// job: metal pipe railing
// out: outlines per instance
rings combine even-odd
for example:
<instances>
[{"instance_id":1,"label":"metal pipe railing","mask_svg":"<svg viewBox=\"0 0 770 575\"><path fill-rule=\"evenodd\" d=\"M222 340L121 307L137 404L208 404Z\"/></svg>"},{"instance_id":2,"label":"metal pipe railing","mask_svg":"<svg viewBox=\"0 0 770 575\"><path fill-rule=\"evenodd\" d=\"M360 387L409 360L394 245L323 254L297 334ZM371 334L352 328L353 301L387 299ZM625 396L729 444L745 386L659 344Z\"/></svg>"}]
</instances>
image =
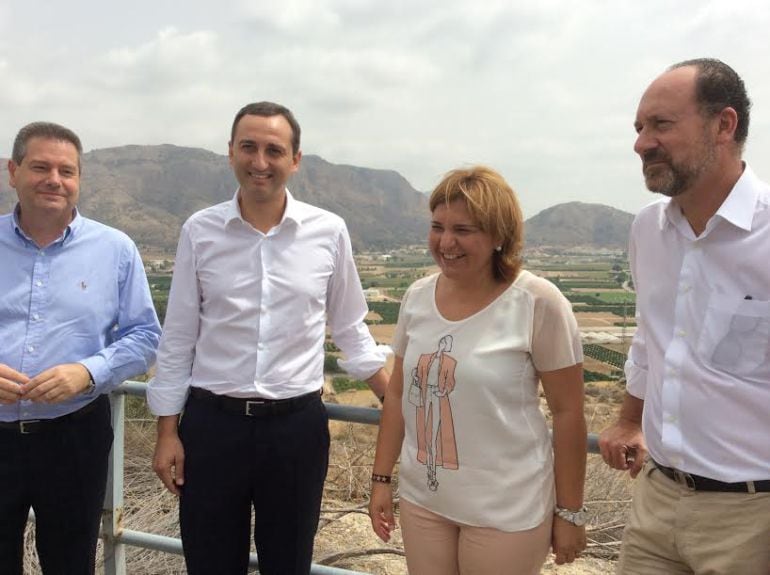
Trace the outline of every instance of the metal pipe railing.
<instances>
[{"instance_id":1,"label":"metal pipe railing","mask_svg":"<svg viewBox=\"0 0 770 575\"><path fill-rule=\"evenodd\" d=\"M132 546L180 555L183 554L181 539L123 528L123 519L124 427L125 395L146 397L146 384L129 380L115 390L111 396L114 442L109 458L108 482L102 521L102 534L104 546L104 563L105 575L127 575L125 546ZM379 410L333 404L326 404L327 411L331 419L376 425L379 421ZM362 573L318 564L312 564L310 575L367 575ZM256 553L250 553L249 566L258 567L258 558Z\"/></svg>"},{"instance_id":2,"label":"metal pipe railing","mask_svg":"<svg viewBox=\"0 0 770 575\"><path fill-rule=\"evenodd\" d=\"M102 521L102 534L104 546L104 563L105 575L126 575L126 561L125 546L132 546L180 555L183 555L181 539L123 528L124 418L126 395L146 397L146 384L127 380L111 394L114 441L109 460L108 482ZM373 425L378 425L381 411L377 409L326 403L325 405L330 419ZM312 564L310 575L367 575L363 573L316 564ZM598 434L588 434L588 453L599 453L598 444ZM257 555L251 552L249 565L254 567L258 565Z\"/></svg>"}]
</instances>

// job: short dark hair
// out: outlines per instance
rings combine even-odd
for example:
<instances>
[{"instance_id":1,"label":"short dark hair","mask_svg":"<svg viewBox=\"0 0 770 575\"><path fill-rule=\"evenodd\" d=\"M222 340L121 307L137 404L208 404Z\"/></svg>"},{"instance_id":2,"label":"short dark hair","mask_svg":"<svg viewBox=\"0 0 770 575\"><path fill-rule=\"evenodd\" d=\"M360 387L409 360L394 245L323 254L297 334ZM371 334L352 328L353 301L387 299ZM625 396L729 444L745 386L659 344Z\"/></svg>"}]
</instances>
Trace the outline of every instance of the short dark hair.
<instances>
[{"instance_id":1,"label":"short dark hair","mask_svg":"<svg viewBox=\"0 0 770 575\"><path fill-rule=\"evenodd\" d=\"M279 104L265 101L248 104L239 110L234 119L231 130L231 143L234 143L234 139L237 126L240 120L247 115L252 115L266 117L280 115L284 117L289 124L292 131L292 138L291 140L293 155L298 153L300 146L301 129L295 117L289 109Z\"/></svg>"},{"instance_id":2,"label":"short dark hair","mask_svg":"<svg viewBox=\"0 0 770 575\"><path fill-rule=\"evenodd\" d=\"M713 116L720 113L725 107L732 107L736 112L738 121L734 137L738 145L742 148L748 136L751 102L749 98L743 81L734 69L718 59L706 58L701 58L683 61L673 65L670 70L686 67L695 67L697 71L695 93L702 115Z\"/></svg>"},{"instance_id":3,"label":"short dark hair","mask_svg":"<svg viewBox=\"0 0 770 575\"><path fill-rule=\"evenodd\" d=\"M82 153L82 145L78 136L71 130L58 124L50 122L33 122L21 128L15 138L12 151L12 161L17 165L21 164L27 152L27 145L30 139L35 138L39 138L50 139L69 142L76 148L78 155L78 168L80 171L80 157Z\"/></svg>"}]
</instances>

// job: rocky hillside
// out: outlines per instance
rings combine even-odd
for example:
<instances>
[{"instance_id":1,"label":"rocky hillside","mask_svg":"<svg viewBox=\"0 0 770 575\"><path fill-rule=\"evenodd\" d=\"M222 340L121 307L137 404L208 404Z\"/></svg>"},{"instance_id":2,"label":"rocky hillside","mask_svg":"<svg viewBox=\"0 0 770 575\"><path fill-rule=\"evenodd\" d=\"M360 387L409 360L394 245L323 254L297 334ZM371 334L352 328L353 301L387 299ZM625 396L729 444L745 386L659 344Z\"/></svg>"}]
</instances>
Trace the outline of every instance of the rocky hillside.
<instances>
[{"instance_id":1,"label":"rocky hillside","mask_svg":"<svg viewBox=\"0 0 770 575\"><path fill-rule=\"evenodd\" d=\"M601 248L626 249L629 231L634 215L605 205L577 202L571 202L556 205L542 211L525 222L526 246L551 246L560 247L591 246Z\"/></svg>"},{"instance_id":2,"label":"rocky hillside","mask_svg":"<svg viewBox=\"0 0 770 575\"><path fill-rule=\"evenodd\" d=\"M127 232L142 247L171 253L175 248L179 229L184 220L195 211L230 198L237 185L230 169L227 157L200 149L163 145L159 146L128 146L96 150L84 154L80 207L82 213ZM428 220L425 195L412 188L406 180L396 172L332 164L316 156L303 156L300 170L288 184L296 197L337 213L347 220L355 249L385 249L424 241ZM15 192L8 186L7 161L3 160L0 170L0 213L9 211L15 203Z\"/></svg>"},{"instance_id":3,"label":"rocky hillside","mask_svg":"<svg viewBox=\"0 0 770 575\"><path fill-rule=\"evenodd\" d=\"M174 253L180 225L195 211L230 198L237 187L226 156L204 150L170 145L150 146L134 145L90 151L83 156L83 178L80 207L83 214L128 232L143 251ZM417 191L398 172L332 164L317 156L309 155L303 157L300 170L288 184L296 197L337 213L347 221L355 250L386 250L405 245L425 243L428 227L427 195ZM572 202L550 207L525 222L526 246L625 248L633 215L604 205ZM8 186L7 160L0 160L0 214L9 211L16 201L15 191Z\"/></svg>"}]
</instances>

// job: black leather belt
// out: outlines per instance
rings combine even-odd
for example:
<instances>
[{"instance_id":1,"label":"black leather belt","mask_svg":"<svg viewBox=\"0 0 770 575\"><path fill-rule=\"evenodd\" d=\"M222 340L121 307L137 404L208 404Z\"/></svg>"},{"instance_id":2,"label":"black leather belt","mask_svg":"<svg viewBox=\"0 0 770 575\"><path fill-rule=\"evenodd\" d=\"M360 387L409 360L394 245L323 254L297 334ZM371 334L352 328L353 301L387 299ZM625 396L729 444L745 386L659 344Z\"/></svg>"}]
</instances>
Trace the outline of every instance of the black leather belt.
<instances>
[{"instance_id":1,"label":"black leather belt","mask_svg":"<svg viewBox=\"0 0 770 575\"><path fill-rule=\"evenodd\" d=\"M190 387L190 398L213 405L224 411L235 414L252 417L262 417L286 414L297 411L315 401L320 401L321 393L316 391L292 398L278 400L261 398L239 398L215 394L207 390L197 387Z\"/></svg>"},{"instance_id":2,"label":"black leather belt","mask_svg":"<svg viewBox=\"0 0 770 575\"><path fill-rule=\"evenodd\" d=\"M668 478L694 491L723 492L736 492L745 493L770 492L770 480L765 480L731 483L723 482L709 478L683 472L674 468L664 466L652 460L657 469L661 471Z\"/></svg>"},{"instance_id":3,"label":"black leather belt","mask_svg":"<svg viewBox=\"0 0 770 575\"><path fill-rule=\"evenodd\" d=\"M4 430L13 431L22 435L26 435L48 431L52 431L67 423L86 415L94 410L103 403L109 401L106 395L100 395L98 398L74 412L59 417L47 419L23 420L8 422L0 422L0 430Z\"/></svg>"}]
</instances>

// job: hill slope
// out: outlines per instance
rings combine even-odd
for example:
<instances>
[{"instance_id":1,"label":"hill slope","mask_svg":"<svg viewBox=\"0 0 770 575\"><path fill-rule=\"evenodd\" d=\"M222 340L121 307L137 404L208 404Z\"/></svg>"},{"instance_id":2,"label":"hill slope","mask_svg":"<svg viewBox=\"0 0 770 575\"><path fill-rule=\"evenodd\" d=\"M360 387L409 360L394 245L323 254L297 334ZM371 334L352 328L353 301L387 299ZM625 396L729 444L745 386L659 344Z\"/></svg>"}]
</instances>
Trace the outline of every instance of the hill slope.
<instances>
[{"instance_id":1,"label":"hill slope","mask_svg":"<svg viewBox=\"0 0 770 575\"><path fill-rule=\"evenodd\" d=\"M188 216L200 209L231 198L237 186L226 156L199 149L161 145L157 146L127 146L90 151L83 156L83 178L79 206L83 214L125 231L143 248L174 252L180 226ZM428 219L426 197L412 188L406 180L394 171L378 170L331 164L316 156L308 155L303 157L299 172L290 180L289 187L296 198L333 211L346 219L355 249L384 249L406 244L423 242ZM15 192L9 188L7 171L4 160L0 169L0 212L8 212L15 203Z\"/></svg>"},{"instance_id":2,"label":"hill slope","mask_svg":"<svg viewBox=\"0 0 770 575\"><path fill-rule=\"evenodd\" d=\"M603 248L626 249L630 228L634 215L605 205L576 202L569 202L550 207L527 220L525 224L526 246L556 246L560 247L577 246L590 246Z\"/></svg>"},{"instance_id":3,"label":"hill slope","mask_svg":"<svg viewBox=\"0 0 770 575\"><path fill-rule=\"evenodd\" d=\"M126 231L142 249L174 253L180 226L188 216L198 210L232 197L237 185L225 156L204 150L170 145L150 146L132 145L91 151L83 155L83 177L80 207L83 214ZM289 187L296 198L333 211L347 220L355 250L386 250L405 245L426 243L429 218L426 195L416 191L398 172L332 164L317 156L308 155L303 157L300 169L289 182ZM550 207L525 222L526 245L530 247L547 246L561 247L588 246L603 248L625 249L633 215L604 205L573 202ZM8 185L7 162L3 159L0 163L0 214L9 211L16 202L15 192Z\"/></svg>"}]
</instances>

